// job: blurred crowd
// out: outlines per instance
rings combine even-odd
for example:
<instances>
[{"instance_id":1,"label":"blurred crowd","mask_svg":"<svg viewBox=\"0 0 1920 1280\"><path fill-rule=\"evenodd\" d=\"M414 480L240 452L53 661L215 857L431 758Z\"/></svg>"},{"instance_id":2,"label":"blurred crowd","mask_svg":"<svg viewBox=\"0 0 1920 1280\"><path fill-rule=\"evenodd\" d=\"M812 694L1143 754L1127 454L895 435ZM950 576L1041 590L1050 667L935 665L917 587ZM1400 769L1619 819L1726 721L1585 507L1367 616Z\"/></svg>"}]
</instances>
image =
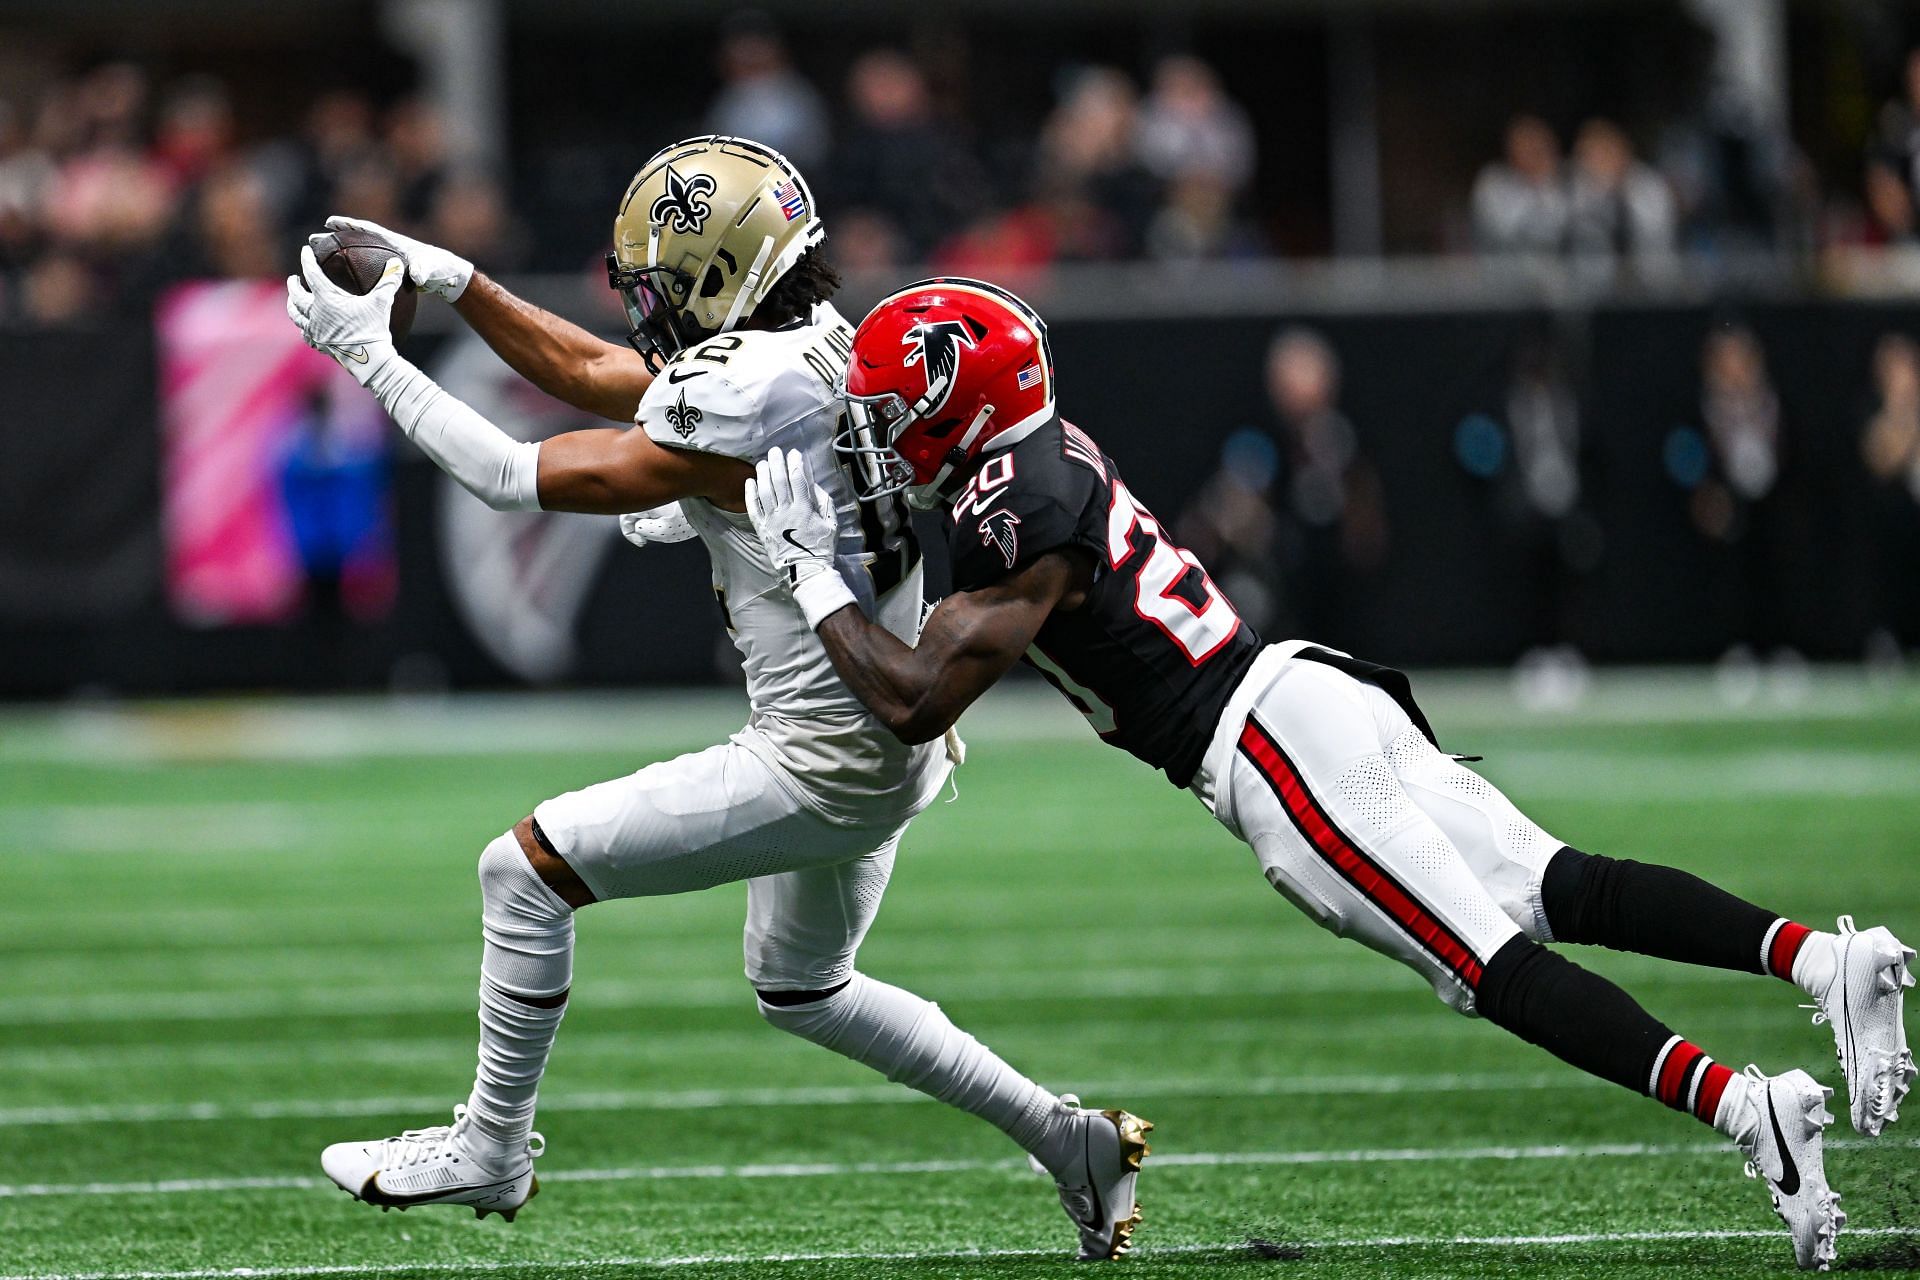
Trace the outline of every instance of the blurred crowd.
<instances>
[{"instance_id":1,"label":"blurred crowd","mask_svg":"<svg viewBox=\"0 0 1920 1280\"><path fill-rule=\"evenodd\" d=\"M195 76L159 86L137 64L111 63L55 85L31 105L0 100L0 318L54 325L102 317L113 302L142 299L172 279L273 277L287 272L298 243L288 228L316 227L328 213L348 209L382 223L412 230L508 270L516 264L522 237L509 211L507 192L491 176L450 164L436 112L415 98L378 108L365 93L329 92L307 104L299 133L241 144L229 92L219 81Z\"/></svg>"},{"instance_id":2,"label":"blurred crowd","mask_svg":"<svg viewBox=\"0 0 1920 1280\"><path fill-rule=\"evenodd\" d=\"M1900 331L1883 333L1873 351L1871 380L1842 469L1852 473L1858 510L1840 510L1811 453L1826 446L1784 408L1761 336L1735 315L1716 319L1700 344L1694 404L1639 467L1663 473L1668 508L1680 517L1699 576L1694 607L1725 644L1722 667L1733 672L1801 665L1808 618L1795 611L1795 588L1822 574L1844 577L1862 612L1867 660L1895 665L1920 639L1920 416L1920 342ZM1379 435L1342 409L1343 360L1326 332L1294 323L1273 335L1264 366L1269 414L1228 434L1217 465L1176 521L1177 536L1202 559L1244 616L1266 633L1344 636L1391 567L1396 505L1367 448ZM1607 558L1607 540L1595 509L1605 464L1582 426L1582 396L1561 336L1549 329L1521 336L1512 348L1498 410L1469 412L1454 426L1452 452L1460 480L1483 491L1479 544L1502 565L1506 583L1535 610L1521 667L1552 678L1585 666L1572 638L1581 632L1582 595ZM1861 558L1846 565L1818 565L1813 528L1822 519L1856 524ZM1659 525L1667 518L1648 509L1639 518Z\"/></svg>"},{"instance_id":3,"label":"blurred crowd","mask_svg":"<svg viewBox=\"0 0 1920 1280\"><path fill-rule=\"evenodd\" d=\"M1284 176L1263 172L1251 116L1211 64L1186 52L1165 55L1137 76L1115 66L1066 64L1057 69L1046 114L990 139L912 55L887 47L856 53L838 86L825 86L796 66L777 28L751 17L726 26L715 45L717 92L684 123L765 140L797 161L831 215L837 259L848 268L884 268L925 263L949 272L1015 272L1075 261L1229 259L1275 253L1277 213L1261 204ZM577 270L603 248L556 224L550 175L514 197L500 175L451 156L439 118L421 98L379 101L357 90L331 90L298 107L299 127L277 136L241 136L227 86L203 76L156 83L140 65L113 62L56 83L27 102L0 96L0 317L53 324L89 314L103 303L182 275L272 276L290 267L292 235L333 211L348 211L434 239L499 269ZM1823 199L1809 164L1789 140L1703 106L1696 117L1668 121L1643 149L1619 122L1589 118L1565 136L1535 114L1512 117L1500 151L1433 221L1432 248L1568 259L1601 272L1657 276L1687 251L1797 251L1829 243L1920 243L1920 50L1914 53L1902 95L1884 107L1862 165L1859 198Z\"/></svg>"}]
</instances>

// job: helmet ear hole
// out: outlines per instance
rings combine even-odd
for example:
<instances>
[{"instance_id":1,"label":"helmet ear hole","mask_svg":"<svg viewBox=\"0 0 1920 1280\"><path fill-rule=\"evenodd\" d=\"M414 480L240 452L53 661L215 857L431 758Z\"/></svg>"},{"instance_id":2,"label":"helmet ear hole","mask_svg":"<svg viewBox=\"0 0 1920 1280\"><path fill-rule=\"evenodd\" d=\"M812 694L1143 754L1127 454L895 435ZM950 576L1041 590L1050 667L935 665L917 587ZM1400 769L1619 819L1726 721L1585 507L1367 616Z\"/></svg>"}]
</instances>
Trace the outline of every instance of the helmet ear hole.
<instances>
[{"instance_id":1,"label":"helmet ear hole","mask_svg":"<svg viewBox=\"0 0 1920 1280\"><path fill-rule=\"evenodd\" d=\"M718 295L725 286L725 278L717 265L710 265L703 279L699 295L704 298L711 298Z\"/></svg>"}]
</instances>

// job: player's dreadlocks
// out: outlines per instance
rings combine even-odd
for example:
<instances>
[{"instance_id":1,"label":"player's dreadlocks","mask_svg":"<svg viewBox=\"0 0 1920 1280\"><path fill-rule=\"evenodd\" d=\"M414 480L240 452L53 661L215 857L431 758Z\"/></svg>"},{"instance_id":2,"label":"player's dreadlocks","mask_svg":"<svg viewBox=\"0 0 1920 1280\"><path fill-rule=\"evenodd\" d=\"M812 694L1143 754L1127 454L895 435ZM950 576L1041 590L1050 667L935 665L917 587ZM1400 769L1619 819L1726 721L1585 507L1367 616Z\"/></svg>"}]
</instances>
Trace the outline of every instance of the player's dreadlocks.
<instances>
[{"instance_id":1,"label":"player's dreadlocks","mask_svg":"<svg viewBox=\"0 0 1920 1280\"><path fill-rule=\"evenodd\" d=\"M775 284L754 310L753 317L758 324L772 328L809 315L813 306L830 299L841 286L841 276L817 246L805 251L795 263Z\"/></svg>"}]
</instances>

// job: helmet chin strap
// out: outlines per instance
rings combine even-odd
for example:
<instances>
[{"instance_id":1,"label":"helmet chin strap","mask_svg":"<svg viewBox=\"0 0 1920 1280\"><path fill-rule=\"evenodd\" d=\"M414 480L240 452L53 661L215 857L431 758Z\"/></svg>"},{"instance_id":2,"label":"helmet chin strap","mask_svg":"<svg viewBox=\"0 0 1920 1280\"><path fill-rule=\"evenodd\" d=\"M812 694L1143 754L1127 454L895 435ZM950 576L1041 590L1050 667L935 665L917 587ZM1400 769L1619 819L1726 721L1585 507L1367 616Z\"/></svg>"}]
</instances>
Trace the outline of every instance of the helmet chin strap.
<instances>
[{"instance_id":1,"label":"helmet chin strap","mask_svg":"<svg viewBox=\"0 0 1920 1280\"><path fill-rule=\"evenodd\" d=\"M920 486L909 492L909 504L923 510L932 508L938 500L942 487L956 468L967 464L969 447L976 441L994 412L994 405L986 402L960 438L947 453L939 470L924 486ZM933 495L916 502L916 495Z\"/></svg>"},{"instance_id":2,"label":"helmet chin strap","mask_svg":"<svg viewBox=\"0 0 1920 1280\"><path fill-rule=\"evenodd\" d=\"M720 332L731 332L755 292L764 268L775 247L773 236L766 236L741 285L720 327Z\"/></svg>"}]
</instances>

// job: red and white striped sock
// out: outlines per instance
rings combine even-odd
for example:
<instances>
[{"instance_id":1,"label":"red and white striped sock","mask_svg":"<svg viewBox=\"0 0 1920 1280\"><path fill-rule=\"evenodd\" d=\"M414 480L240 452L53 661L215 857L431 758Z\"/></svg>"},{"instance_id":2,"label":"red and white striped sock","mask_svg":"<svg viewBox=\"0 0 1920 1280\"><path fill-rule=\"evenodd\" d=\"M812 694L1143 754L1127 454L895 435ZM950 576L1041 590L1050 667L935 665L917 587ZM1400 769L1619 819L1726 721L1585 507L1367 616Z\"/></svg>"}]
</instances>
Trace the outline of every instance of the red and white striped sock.
<instances>
[{"instance_id":1,"label":"red and white striped sock","mask_svg":"<svg viewBox=\"0 0 1920 1280\"><path fill-rule=\"evenodd\" d=\"M1766 971L1817 997L1823 995L1833 979L1836 969L1833 935L1814 930L1785 918L1778 918L1768 930L1762 942L1761 959Z\"/></svg>"},{"instance_id":2,"label":"red and white striped sock","mask_svg":"<svg viewBox=\"0 0 1920 1280\"><path fill-rule=\"evenodd\" d=\"M1745 1092L1738 1087L1738 1076L1729 1068L1716 1062L1696 1045L1674 1034L1656 1056L1649 1081L1648 1094L1673 1109L1691 1114L1703 1122L1718 1128L1725 1095L1731 1091L1743 1097Z\"/></svg>"}]
</instances>

